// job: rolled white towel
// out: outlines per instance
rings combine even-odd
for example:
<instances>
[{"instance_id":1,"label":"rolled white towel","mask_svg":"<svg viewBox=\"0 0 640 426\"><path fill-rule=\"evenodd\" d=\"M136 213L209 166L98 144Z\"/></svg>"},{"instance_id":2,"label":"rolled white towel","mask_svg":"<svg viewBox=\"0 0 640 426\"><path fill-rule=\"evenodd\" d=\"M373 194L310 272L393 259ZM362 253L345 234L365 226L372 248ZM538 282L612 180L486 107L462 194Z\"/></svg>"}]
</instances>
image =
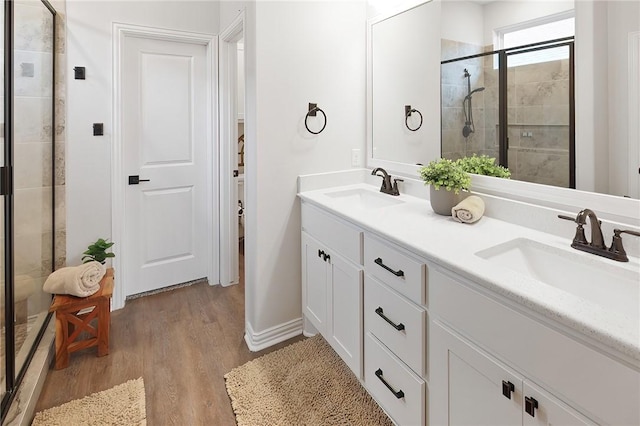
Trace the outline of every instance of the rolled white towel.
<instances>
[{"instance_id":1,"label":"rolled white towel","mask_svg":"<svg viewBox=\"0 0 640 426\"><path fill-rule=\"evenodd\" d=\"M452 217L458 222L471 224L479 220L484 215L485 205L481 198L475 195L471 195L463 200L452 208Z\"/></svg>"},{"instance_id":2,"label":"rolled white towel","mask_svg":"<svg viewBox=\"0 0 640 426\"><path fill-rule=\"evenodd\" d=\"M87 297L95 293L99 290L99 284L106 272L105 266L95 260L76 267L65 267L57 270L49 275L43 286L43 291L54 294L67 294L79 297Z\"/></svg>"}]
</instances>

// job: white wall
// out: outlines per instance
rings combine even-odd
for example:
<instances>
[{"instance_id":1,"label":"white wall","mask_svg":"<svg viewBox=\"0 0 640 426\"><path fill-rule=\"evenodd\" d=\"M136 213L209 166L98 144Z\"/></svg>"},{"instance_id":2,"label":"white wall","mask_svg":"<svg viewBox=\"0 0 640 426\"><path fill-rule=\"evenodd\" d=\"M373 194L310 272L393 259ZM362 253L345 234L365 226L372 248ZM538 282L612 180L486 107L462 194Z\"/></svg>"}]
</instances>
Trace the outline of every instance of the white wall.
<instances>
[{"instance_id":1,"label":"white wall","mask_svg":"<svg viewBox=\"0 0 640 426\"><path fill-rule=\"evenodd\" d=\"M372 120L372 142L374 158L405 163L419 162L425 164L440 156L440 65L436 59L440 57L440 2L429 2L375 23L370 30L373 42L371 58L371 78L372 98L376 100L371 108ZM406 104L418 111L405 120L405 108ZM418 130L412 132L409 128Z\"/></svg>"},{"instance_id":2,"label":"white wall","mask_svg":"<svg viewBox=\"0 0 640 426\"><path fill-rule=\"evenodd\" d=\"M454 40L475 45L482 46L486 45L483 40L484 34L484 7L480 4L468 1L452 0L442 0L441 17L441 39Z\"/></svg>"},{"instance_id":3,"label":"white wall","mask_svg":"<svg viewBox=\"0 0 640 426\"><path fill-rule=\"evenodd\" d=\"M255 4L255 13L248 11L245 38L245 50L247 65L246 108L247 164L245 178L247 189L247 226L245 240L246 282L246 318L252 330L259 334L271 328L301 318L300 210L296 185L297 175L351 168L351 148L365 149L365 42L366 4L362 1L329 2L319 1L260 1ZM305 130L304 121L308 102L315 102L327 113L328 123L322 134L312 135ZM228 13L223 2L224 16Z\"/></svg>"},{"instance_id":4,"label":"white wall","mask_svg":"<svg viewBox=\"0 0 640 426\"><path fill-rule=\"evenodd\" d=\"M640 139L636 133L629 134L629 121L634 119L637 124L640 117L630 117L629 110L629 79L634 78L638 80L640 76L629 76L629 33L640 31L640 2L634 1L607 2L608 36L606 51L598 55L608 55L608 82L609 100L608 104L609 118L608 152L609 156L609 187L607 192L614 195L630 195L629 186L629 174L633 175L638 178L637 170L640 164L636 163L633 169L629 169L629 145L634 143L637 148ZM636 153L635 160L639 159Z\"/></svg>"},{"instance_id":5,"label":"white wall","mask_svg":"<svg viewBox=\"0 0 640 426\"><path fill-rule=\"evenodd\" d=\"M218 33L218 3L197 1L107 1L67 0L67 34L68 68L67 133L68 137L66 163L67 181L67 264L76 264L88 244L99 237L111 237L111 144L112 90L112 23L117 22L213 34ZM73 80L73 66L86 66L87 80ZM104 123L104 136L92 137L92 125L95 121ZM119 241L113 250L117 254Z\"/></svg>"}]
</instances>

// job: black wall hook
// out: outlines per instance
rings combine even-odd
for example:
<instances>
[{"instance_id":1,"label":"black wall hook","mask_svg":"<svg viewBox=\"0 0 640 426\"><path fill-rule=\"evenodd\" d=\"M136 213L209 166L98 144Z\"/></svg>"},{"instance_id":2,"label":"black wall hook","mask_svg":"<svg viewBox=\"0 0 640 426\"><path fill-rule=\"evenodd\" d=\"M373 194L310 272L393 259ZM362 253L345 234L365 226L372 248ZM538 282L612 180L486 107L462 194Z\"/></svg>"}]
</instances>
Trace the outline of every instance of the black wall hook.
<instances>
[{"instance_id":1,"label":"black wall hook","mask_svg":"<svg viewBox=\"0 0 640 426\"><path fill-rule=\"evenodd\" d=\"M421 113L416 109L412 109L411 105L405 105L405 124L407 128L411 131L417 131L422 125L423 121L423 117ZM414 129L410 128L408 123L408 119L414 112L418 114L420 117L420 122L418 126Z\"/></svg>"},{"instance_id":2,"label":"black wall hook","mask_svg":"<svg viewBox=\"0 0 640 426\"><path fill-rule=\"evenodd\" d=\"M322 132L325 128L327 124L327 117L323 110L318 107L316 103L310 103L309 102L308 111L305 117L305 127L310 133L314 134L318 134ZM310 117L314 117L318 114L316 113L319 112L323 115L324 119L324 124L321 129L317 132L310 130L307 123L307 119Z\"/></svg>"}]
</instances>

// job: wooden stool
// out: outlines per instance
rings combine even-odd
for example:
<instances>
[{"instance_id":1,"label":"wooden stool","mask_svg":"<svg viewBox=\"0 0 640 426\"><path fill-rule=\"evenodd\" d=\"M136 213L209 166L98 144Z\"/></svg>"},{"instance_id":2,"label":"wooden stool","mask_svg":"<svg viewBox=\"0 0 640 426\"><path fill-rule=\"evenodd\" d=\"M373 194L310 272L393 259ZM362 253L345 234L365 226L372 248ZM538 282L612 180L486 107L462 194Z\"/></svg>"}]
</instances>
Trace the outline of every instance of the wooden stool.
<instances>
[{"instance_id":1,"label":"wooden stool","mask_svg":"<svg viewBox=\"0 0 640 426\"><path fill-rule=\"evenodd\" d=\"M55 295L49 311L56 313L56 352L55 369L62 369L68 366L70 353L94 346L98 346L98 357L107 355L109 350L110 302L113 291L113 268L108 268L105 275L100 283L100 289L94 294L86 298L82 298L69 295ZM84 330L94 337L82 340L76 341ZM97 329L89 323L97 317ZM86 310L93 307L91 311Z\"/></svg>"}]
</instances>

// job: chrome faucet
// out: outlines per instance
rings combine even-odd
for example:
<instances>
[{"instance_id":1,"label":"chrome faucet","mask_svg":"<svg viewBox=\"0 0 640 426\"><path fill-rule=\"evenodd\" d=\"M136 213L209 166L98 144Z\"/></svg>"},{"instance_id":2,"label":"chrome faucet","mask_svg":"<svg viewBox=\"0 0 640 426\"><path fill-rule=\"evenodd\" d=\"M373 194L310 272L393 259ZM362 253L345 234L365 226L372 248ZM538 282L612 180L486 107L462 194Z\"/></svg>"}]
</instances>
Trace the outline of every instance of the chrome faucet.
<instances>
[{"instance_id":1,"label":"chrome faucet","mask_svg":"<svg viewBox=\"0 0 640 426\"><path fill-rule=\"evenodd\" d=\"M575 218L563 215L558 215L559 218L572 221L577 224L576 231L571 247L583 251L618 261L625 262L629 260L622 244L621 234L624 233L640 237L640 232L629 230L614 229L614 234L612 243L610 248L606 247L600 225L601 223L594 212L589 209L584 209L578 213ZM588 217L591 229L591 243L586 240L583 226L585 225Z\"/></svg>"},{"instance_id":2,"label":"chrome faucet","mask_svg":"<svg viewBox=\"0 0 640 426\"><path fill-rule=\"evenodd\" d=\"M373 170L371 174L373 175L382 177L382 183L381 187L380 192L391 195L396 196L400 195L398 187L398 181L403 182L403 179L393 179L393 185L391 182L391 177L382 167L378 167ZM379 175L378 172L382 172L382 175Z\"/></svg>"}]
</instances>

